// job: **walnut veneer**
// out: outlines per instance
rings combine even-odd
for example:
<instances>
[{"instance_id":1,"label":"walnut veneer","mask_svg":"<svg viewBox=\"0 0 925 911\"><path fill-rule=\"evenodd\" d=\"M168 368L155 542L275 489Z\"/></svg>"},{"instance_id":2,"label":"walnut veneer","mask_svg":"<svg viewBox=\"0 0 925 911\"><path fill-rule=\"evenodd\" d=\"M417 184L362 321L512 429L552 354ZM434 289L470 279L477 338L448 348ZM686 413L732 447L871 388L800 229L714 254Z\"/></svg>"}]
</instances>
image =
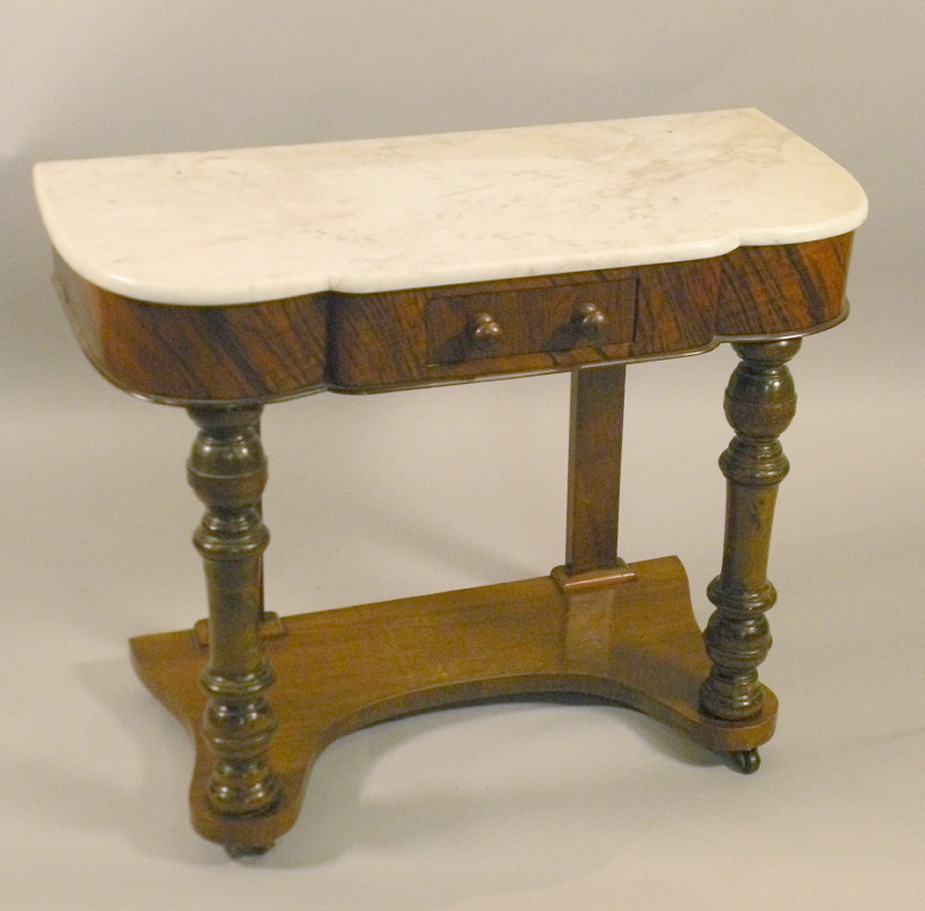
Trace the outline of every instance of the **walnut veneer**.
<instances>
[{"instance_id":1,"label":"walnut veneer","mask_svg":"<svg viewBox=\"0 0 925 911\"><path fill-rule=\"evenodd\" d=\"M358 295L327 292L247 305L194 307L146 302L124 297L84 281L58 256L55 271L76 333L87 356L105 377L120 387L156 401L174 403L266 403L327 389L348 392L365 392L513 374L552 372L609 362L641 360L705 351L725 340L807 334L835 324L846 315L844 292L852 234L807 243L737 249L723 257L651 266ZM500 326L501 337L480 343L472 337L470 321L489 310ZM597 306L604 322L581 329L579 312L584 304Z\"/></svg>"}]
</instances>

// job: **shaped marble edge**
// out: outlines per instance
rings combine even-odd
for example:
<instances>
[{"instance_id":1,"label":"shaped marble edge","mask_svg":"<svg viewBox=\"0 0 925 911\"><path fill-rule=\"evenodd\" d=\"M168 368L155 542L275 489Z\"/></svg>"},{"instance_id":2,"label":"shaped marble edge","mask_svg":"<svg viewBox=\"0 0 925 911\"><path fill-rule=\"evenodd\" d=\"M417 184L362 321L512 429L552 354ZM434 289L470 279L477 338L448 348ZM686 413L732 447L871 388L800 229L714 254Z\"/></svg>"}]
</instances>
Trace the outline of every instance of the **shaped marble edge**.
<instances>
[{"instance_id":1,"label":"shaped marble edge","mask_svg":"<svg viewBox=\"0 0 925 911\"><path fill-rule=\"evenodd\" d=\"M725 254L740 246L801 243L853 232L867 217L867 198L853 177L823 153L759 111L747 108L694 114L214 152L194 152L38 163L33 172L37 201L49 238L68 265L87 281L116 294L149 302L198 306L256 303L330 290L353 294L700 259Z\"/></svg>"}]
</instances>

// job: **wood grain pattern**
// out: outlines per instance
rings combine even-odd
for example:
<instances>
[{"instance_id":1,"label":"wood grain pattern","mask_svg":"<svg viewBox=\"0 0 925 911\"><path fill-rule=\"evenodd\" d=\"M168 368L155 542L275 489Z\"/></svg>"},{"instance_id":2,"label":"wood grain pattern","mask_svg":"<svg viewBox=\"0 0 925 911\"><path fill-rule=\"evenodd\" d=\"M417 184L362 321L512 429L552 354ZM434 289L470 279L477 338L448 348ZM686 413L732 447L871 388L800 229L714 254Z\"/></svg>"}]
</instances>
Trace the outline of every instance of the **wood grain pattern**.
<instances>
[{"instance_id":1,"label":"wood grain pattern","mask_svg":"<svg viewBox=\"0 0 925 911\"><path fill-rule=\"evenodd\" d=\"M319 391L325 387L326 335L326 295L314 295L250 305L222 307L189 307L147 303L112 294L84 281L58 257L56 261L56 279L75 333L88 359L110 382L130 392L160 402L182 404L217 402L262 403Z\"/></svg>"},{"instance_id":2,"label":"wood grain pattern","mask_svg":"<svg viewBox=\"0 0 925 911\"><path fill-rule=\"evenodd\" d=\"M89 360L115 385L154 400L184 404L216 402L266 403L325 389L352 392L368 392L505 375L565 371L591 364L652 359L706 350L723 340L805 335L838 322L845 314L844 293L852 236L786 246L741 248L723 257L688 262L362 295L316 294L279 301L222 307L169 306L136 301L106 292L84 281L59 259L57 265L58 282L75 331ZM433 325L428 339L428 309L434 302L468 297L483 310L500 304L512 329L513 347L490 351L440 353ZM625 321L629 310L622 302L615 315L618 332L591 339L545 328L537 310L573 308L575 285L636 288L634 326Z\"/></svg>"},{"instance_id":3,"label":"wood grain pattern","mask_svg":"<svg viewBox=\"0 0 925 911\"><path fill-rule=\"evenodd\" d=\"M849 234L835 238L796 245L739 248L723 258L721 296L716 329L716 333L729 339L802 333L836 322L843 313L848 266L854 236Z\"/></svg>"},{"instance_id":4,"label":"wood grain pattern","mask_svg":"<svg viewBox=\"0 0 925 911\"><path fill-rule=\"evenodd\" d=\"M270 749L270 761L281 782L283 801L275 814L240 819L216 814L206 799L212 756L198 726L205 698L195 682L205 654L189 631L133 638L131 645L134 667L153 694L184 724L196 741L197 757L190 793L193 826L206 838L230 846L245 844L268 846L294 824L302 801L308 773L321 751L333 740L370 724L430 708L518 694L574 693L597 697L638 709L673 726L709 749L725 752L745 751L767 741L773 733L777 705L768 691L761 716L741 725L727 725L700 712L698 689L710 666L691 608L687 580L678 558L670 557L631 565L636 580L566 595L549 577L285 618L286 636L266 641L265 649L279 676L271 694L279 725Z\"/></svg>"},{"instance_id":5,"label":"wood grain pattern","mask_svg":"<svg viewBox=\"0 0 925 911\"><path fill-rule=\"evenodd\" d=\"M640 280L640 297L633 353L635 357L650 358L708 349L716 343L716 314L719 304L721 262L717 258L692 262L642 267L637 270Z\"/></svg>"}]
</instances>

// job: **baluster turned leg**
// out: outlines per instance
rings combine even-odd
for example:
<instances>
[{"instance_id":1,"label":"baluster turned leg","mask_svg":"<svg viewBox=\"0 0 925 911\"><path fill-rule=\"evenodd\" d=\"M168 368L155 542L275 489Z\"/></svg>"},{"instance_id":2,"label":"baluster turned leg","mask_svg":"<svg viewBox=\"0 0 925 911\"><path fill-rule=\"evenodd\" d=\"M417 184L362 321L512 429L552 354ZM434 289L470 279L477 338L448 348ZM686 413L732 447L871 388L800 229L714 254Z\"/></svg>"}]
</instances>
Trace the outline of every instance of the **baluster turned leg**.
<instances>
[{"instance_id":1,"label":"baluster turned leg","mask_svg":"<svg viewBox=\"0 0 925 911\"><path fill-rule=\"evenodd\" d=\"M209 699L203 721L204 735L216 758L207 793L213 812L238 818L272 811L279 800L279 784L267 761L268 748L276 723L264 694L273 682L272 670L262 654L258 629L262 614L262 555L270 537L260 515L260 499L268 474L257 427L260 407L230 408L206 407L189 409L200 430L187 466L189 482L207 508L193 539L204 561L209 603L209 662L199 680ZM248 846L229 846L230 850L244 854Z\"/></svg>"},{"instance_id":2,"label":"baluster turned leg","mask_svg":"<svg viewBox=\"0 0 925 911\"><path fill-rule=\"evenodd\" d=\"M714 666L700 691L701 706L704 712L728 722L746 721L761 713L764 693L756 669L769 652L771 638L765 613L776 601L776 592L766 576L771 529L777 489L790 468L777 438L787 427L795 414L796 398L792 378L785 363L799 351L800 339L733 345L741 360L726 389L725 414L736 435L720 459L720 467L728 482L724 550L721 574L708 586L708 597L716 607L705 631L706 647ZM755 772L760 761L756 749L732 755L737 767L744 772Z\"/></svg>"}]
</instances>

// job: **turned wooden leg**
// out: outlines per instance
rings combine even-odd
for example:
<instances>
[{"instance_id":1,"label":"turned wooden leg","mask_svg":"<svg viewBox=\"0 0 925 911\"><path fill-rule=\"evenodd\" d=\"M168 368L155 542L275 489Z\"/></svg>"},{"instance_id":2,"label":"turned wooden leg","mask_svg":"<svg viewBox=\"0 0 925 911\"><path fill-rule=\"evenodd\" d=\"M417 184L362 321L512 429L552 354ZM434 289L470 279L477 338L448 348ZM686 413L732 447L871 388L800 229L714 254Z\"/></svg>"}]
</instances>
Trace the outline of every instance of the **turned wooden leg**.
<instances>
[{"instance_id":1,"label":"turned wooden leg","mask_svg":"<svg viewBox=\"0 0 925 911\"><path fill-rule=\"evenodd\" d=\"M188 481L207 508L193 541L203 558L209 599L209 661L199 680L209 699L203 721L203 733L216 758L208 789L208 799L214 812L239 817L272 811L279 800L279 785L267 762L267 751L276 722L264 694L273 682L272 671L260 648L259 625L263 615L262 592L262 555L270 538L261 518L259 504L268 473L257 427L261 409L257 407L236 408L198 407L189 410L200 429L188 463Z\"/></svg>"},{"instance_id":2,"label":"turned wooden leg","mask_svg":"<svg viewBox=\"0 0 925 911\"><path fill-rule=\"evenodd\" d=\"M776 601L776 592L766 576L771 528L777 490L789 467L777 437L787 428L795 413L796 399L793 383L786 362L799 351L799 339L762 343L744 343L733 345L741 360L731 378L725 396L725 414L737 434L719 460L727 482L726 523L722 571L708 587L708 597L716 607L705 631L705 644L714 667L700 690L701 710L725 721L737 722L755 718L762 710L764 693L756 670L769 651L771 639L765 613ZM757 750L733 758L741 772L752 772L758 767Z\"/></svg>"}]
</instances>

